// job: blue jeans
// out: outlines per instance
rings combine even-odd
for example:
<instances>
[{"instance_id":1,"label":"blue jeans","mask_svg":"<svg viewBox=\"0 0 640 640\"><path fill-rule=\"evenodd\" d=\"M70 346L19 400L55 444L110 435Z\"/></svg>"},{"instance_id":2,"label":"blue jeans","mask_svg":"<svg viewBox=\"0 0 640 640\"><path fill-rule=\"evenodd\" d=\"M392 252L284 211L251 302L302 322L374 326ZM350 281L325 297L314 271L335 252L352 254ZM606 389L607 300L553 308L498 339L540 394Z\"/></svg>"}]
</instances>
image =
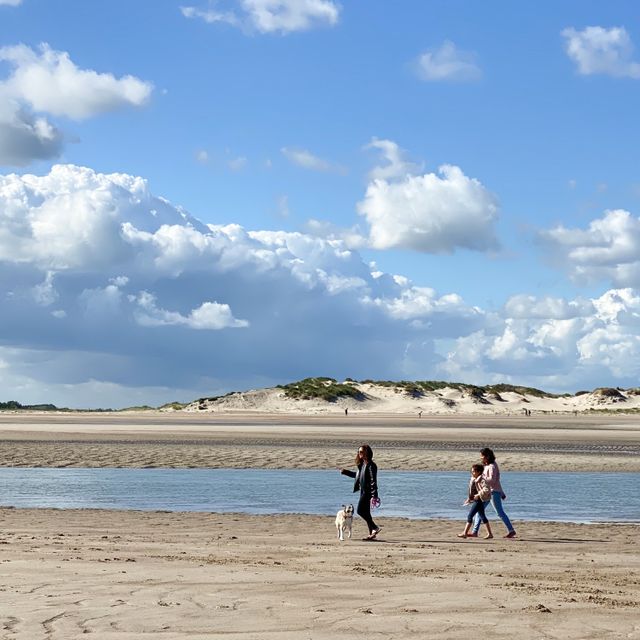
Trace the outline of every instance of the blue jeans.
<instances>
[{"instance_id":1,"label":"blue jeans","mask_svg":"<svg viewBox=\"0 0 640 640\"><path fill-rule=\"evenodd\" d=\"M501 492L497 491L492 491L490 502L489 500L484 503L485 508L491 502L499 518L502 520L506 527L508 532L514 531L512 524L502 506L502 499ZM477 534L480 527L480 518L476 514L473 527L472 532Z\"/></svg>"},{"instance_id":2,"label":"blue jeans","mask_svg":"<svg viewBox=\"0 0 640 640\"><path fill-rule=\"evenodd\" d=\"M488 524L488 520L485 513L485 502L478 500L474 501L470 507L467 518L467 522L470 524L472 523L475 516L477 516L484 524Z\"/></svg>"}]
</instances>

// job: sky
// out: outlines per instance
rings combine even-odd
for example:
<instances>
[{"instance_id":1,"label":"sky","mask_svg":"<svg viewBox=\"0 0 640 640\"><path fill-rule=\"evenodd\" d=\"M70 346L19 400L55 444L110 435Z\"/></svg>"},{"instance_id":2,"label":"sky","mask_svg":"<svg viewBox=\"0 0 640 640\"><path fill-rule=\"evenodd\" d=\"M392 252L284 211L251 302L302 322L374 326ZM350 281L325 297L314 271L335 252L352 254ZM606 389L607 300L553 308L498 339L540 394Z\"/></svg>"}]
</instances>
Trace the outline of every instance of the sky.
<instances>
[{"instance_id":1,"label":"sky","mask_svg":"<svg viewBox=\"0 0 640 640\"><path fill-rule=\"evenodd\" d=\"M637 387L640 365L640 31L636 0L554 2L389 0L176 0L87 2L80 0L0 0L0 399L88 408L162 404L324 375L339 379L448 380L482 385L503 382L568 393L603 386Z\"/></svg>"}]
</instances>

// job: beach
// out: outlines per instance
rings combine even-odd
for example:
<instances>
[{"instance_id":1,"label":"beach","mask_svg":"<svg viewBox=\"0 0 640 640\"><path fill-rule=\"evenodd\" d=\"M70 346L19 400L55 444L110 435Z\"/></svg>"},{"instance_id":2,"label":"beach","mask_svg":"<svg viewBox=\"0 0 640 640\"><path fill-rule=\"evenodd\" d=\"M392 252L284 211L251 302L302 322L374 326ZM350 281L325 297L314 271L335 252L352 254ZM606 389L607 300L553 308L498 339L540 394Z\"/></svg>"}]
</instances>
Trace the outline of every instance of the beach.
<instances>
[{"instance_id":1,"label":"beach","mask_svg":"<svg viewBox=\"0 0 640 640\"><path fill-rule=\"evenodd\" d=\"M321 640L347 637L460 639L473 635L496 638L640 638L640 562L637 527L532 523L520 527L516 540L457 540L462 522L379 519L384 526L377 543L363 542L364 526L356 520L353 539L337 542L331 516L255 516L228 514L3 509L0 542L0 637L4 639L79 638L91 634L101 639L142 639L153 635L171 640L217 638Z\"/></svg>"},{"instance_id":2,"label":"beach","mask_svg":"<svg viewBox=\"0 0 640 640\"><path fill-rule=\"evenodd\" d=\"M354 519L354 539L337 542L333 514L319 516L0 508L0 639L79 638L91 633L102 640L136 640L154 635L171 640L217 638L322 640L348 637L457 639L479 634L499 638L640 638L640 560L637 525L517 522L518 537L503 540L504 528L489 508L496 536L493 540L456 538L463 527L463 510L459 521L393 519L378 515L383 529L376 543L361 541L366 532L362 520ZM526 421L522 418L368 416L343 418L257 415L209 416L174 414L16 414L0 414L0 462L1 466L315 468L351 466L358 443L372 442L380 469L467 470L481 446L492 445L504 471L639 471L640 429L634 416L546 416Z\"/></svg>"},{"instance_id":3,"label":"beach","mask_svg":"<svg viewBox=\"0 0 640 640\"><path fill-rule=\"evenodd\" d=\"M251 413L232 415L147 412L115 413L0 413L0 466L52 467L311 468L320 469L351 465L357 445L367 441L374 447L380 468L395 470L452 470L467 471L471 463L477 461L479 448L490 446L497 452L502 469L516 471L603 471L640 472L640 419L634 415L546 415L533 417L515 416L425 416L419 419L413 415L316 416Z\"/></svg>"}]
</instances>

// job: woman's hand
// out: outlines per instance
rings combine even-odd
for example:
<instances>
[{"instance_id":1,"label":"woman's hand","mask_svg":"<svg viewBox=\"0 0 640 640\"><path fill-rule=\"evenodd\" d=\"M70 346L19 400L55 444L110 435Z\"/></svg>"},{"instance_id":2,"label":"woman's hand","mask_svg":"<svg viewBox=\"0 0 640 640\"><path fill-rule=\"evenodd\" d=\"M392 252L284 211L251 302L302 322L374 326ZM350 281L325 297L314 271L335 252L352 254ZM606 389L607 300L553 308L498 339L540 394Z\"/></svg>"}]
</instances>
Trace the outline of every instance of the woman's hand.
<instances>
[{"instance_id":1,"label":"woman's hand","mask_svg":"<svg viewBox=\"0 0 640 640\"><path fill-rule=\"evenodd\" d=\"M380 499L378 497L374 497L372 498L371 499L371 506L372 508L376 508L380 507L381 503Z\"/></svg>"}]
</instances>

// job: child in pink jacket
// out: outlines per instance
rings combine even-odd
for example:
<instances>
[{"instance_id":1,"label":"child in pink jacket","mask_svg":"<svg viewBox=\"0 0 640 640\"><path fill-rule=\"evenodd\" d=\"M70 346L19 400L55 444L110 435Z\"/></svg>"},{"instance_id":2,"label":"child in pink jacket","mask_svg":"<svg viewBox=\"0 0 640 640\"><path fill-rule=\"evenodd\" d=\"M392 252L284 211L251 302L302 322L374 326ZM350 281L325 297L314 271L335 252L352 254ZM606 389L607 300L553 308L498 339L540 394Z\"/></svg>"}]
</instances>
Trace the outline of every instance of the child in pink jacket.
<instances>
[{"instance_id":1,"label":"child in pink jacket","mask_svg":"<svg viewBox=\"0 0 640 640\"><path fill-rule=\"evenodd\" d=\"M471 505L467 517L467 522L464 531L458 535L458 537L465 538L469 537L474 518L477 513L481 521L486 526L487 532L484 539L491 539L493 536L489 522L485 512L485 501L490 500L491 492L483 476L484 465L480 464L474 464L471 469L471 477L469 483L468 496L463 505Z\"/></svg>"}]
</instances>

